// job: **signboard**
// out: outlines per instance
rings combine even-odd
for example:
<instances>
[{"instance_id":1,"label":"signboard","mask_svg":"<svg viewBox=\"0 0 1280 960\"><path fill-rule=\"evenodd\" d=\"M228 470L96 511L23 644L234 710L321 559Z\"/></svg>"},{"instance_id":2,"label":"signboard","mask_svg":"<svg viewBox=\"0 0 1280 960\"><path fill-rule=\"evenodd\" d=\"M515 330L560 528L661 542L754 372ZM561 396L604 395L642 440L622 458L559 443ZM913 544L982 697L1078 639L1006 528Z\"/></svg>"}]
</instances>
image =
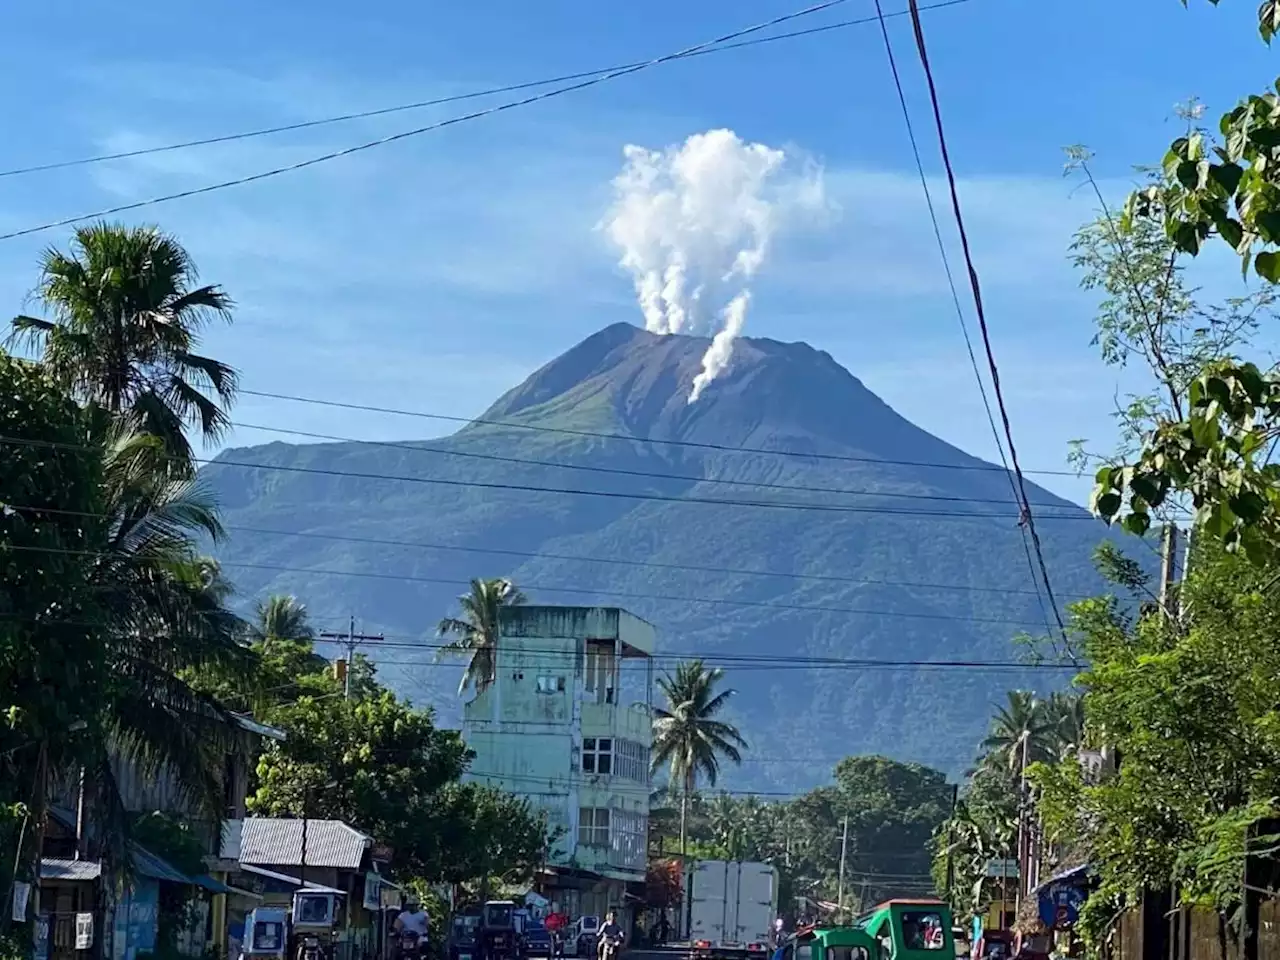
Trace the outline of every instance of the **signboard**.
<instances>
[{"instance_id":1,"label":"signboard","mask_svg":"<svg viewBox=\"0 0 1280 960\"><path fill-rule=\"evenodd\" d=\"M92 948L94 937L94 915L90 912L80 912L75 915L75 950L88 950Z\"/></svg>"},{"instance_id":2,"label":"signboard","mask_svg":"<svg viewBox=\"0 0 1280 960\"><path fill-rule=\"evenodd\" d=\"M1047 929L1056 930L1068 929L1075 924L1086 895L1081 883L1065 880L1048 884L1039 894L1039 916Z\"/></svg>"},{"instance_id":3,"label":"signboard","mask_svg":"<svg viewBox=\"0 0 1280 960\"><path fill-rule=\"evenodd\" d=\"M27 908L31 887L29 883L16 880L13 884L12 918L13 922L25 922Z\"/></svg>"},{"instance_id":4,"label":"signboard","mask_svg":"<svg viewBox=\"0 0 1280 960\"><path fill-rule=\"evenodd\" d=\"M1019 878L1019 865L1017 860L1011 859L1002 860L994 859L987 864L987 877L997 879L1003 878L1014 879Z\"/></svg>"},{"instance_id":5,"label":"signboard","mask_svg":"<svg viewBox=\"0 0 1280 960\"><path fill-rule=\"evenodd\" d=\"M363 906L368 910L378 910L381 905L381 878L377 873L367 872L364 881Z\"/></svg>"},{"instance_id":6,"label":"signboard","mask_svg":"<svg viewBox=\"0 0 1280 960\"><path fill-rule=\"evenodd\" d=\"M49 914L40 914L36 917L35 926L33 960L47 960L50 950L50 936L51 920Z\"/></svg>"}]
</instances>

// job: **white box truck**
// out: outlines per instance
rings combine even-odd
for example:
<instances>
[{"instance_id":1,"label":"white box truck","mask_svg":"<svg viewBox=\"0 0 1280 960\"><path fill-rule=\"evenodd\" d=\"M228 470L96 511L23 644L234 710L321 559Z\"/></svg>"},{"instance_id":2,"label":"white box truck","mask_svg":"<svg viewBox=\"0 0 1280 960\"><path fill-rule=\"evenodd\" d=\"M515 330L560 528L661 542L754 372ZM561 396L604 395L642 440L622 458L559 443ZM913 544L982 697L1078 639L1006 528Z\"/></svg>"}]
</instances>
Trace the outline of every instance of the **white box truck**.
<instances>
[{"instance_id":1,"label":"white box truck","mask_svg":"<svg viewBox=\"0 0 1280 960\"><path fill-rule=\"evenodd\" d=\"M771 864L740 861L701 861L690 865L685 874L685 894L688 898L688 938L692 956L696 958L734 958L751 956L764 957L768 954L771 928L778 911L778 872Z\"/></svg>"}]
</instances>

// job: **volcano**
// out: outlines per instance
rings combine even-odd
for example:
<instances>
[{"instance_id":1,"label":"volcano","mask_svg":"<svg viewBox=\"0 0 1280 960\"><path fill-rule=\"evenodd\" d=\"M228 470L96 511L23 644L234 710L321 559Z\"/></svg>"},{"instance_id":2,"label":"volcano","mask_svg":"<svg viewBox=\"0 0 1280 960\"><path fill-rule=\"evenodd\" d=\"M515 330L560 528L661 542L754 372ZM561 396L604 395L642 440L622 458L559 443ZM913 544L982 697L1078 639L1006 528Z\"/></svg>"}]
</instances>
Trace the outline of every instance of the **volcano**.
<instances>
[{"instance_id":1,"label":"volcano","mask_svg":"<svg viewBox=\"0 0 1280 960\"><path fill-rule=\"evenodd\" d=\"M737 341L732 366L692 405L687 398L709 341L615 324L587 338L499 398L479 420L447 438L408 443L273 444L225 451L204 471L231 531L218 556L247 599L273 592L297 595L326 630L355 612L365 632L384 632L388 642L365 647L391 685L449 722L457 719L459 664L437 661L433 628L471 577L510 577L537 603L623 605L659 629L658 671L670 670L679 657L701 656L725 669L725 684L737 690L729 712L752 746L742 766L725 774L735 787L798 789L828 777L834 758L856 753L880 753L958 773L970 762L995 703L1010 689L1052 689L1066 677L1032 668L943 668L913 665L917 661L1016 661L1015 636L1045 632L1047 619L1028 560L1008 477L1000 469L945 443L900 416L830 357L806 344L747 338ZM1033 485L1028 490L1059 602L1102 590L1090 554L1106 534L1081 508Z\"/></svg>"}]
</instances>

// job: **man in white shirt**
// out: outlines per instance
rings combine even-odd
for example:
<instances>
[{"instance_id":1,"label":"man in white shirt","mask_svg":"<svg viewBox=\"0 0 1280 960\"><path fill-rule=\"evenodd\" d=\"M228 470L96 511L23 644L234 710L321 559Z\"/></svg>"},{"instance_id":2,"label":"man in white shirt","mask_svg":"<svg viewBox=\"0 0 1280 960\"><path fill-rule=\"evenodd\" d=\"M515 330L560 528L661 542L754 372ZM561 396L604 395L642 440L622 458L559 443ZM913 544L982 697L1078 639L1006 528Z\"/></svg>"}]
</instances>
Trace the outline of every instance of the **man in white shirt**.
<instances>
[{"instance_id":1,"label":"man in white shirt","mask_svg":"<svg viewBox=\"0 0 1280 960\"><path fill-rule=\"evenodd\" d=\"M404 910L397 916L394 926L397 933L413 932L425 939L428 931L428 916L416 897L410 897L406 902Z\"/></svg>"}]
</instances>

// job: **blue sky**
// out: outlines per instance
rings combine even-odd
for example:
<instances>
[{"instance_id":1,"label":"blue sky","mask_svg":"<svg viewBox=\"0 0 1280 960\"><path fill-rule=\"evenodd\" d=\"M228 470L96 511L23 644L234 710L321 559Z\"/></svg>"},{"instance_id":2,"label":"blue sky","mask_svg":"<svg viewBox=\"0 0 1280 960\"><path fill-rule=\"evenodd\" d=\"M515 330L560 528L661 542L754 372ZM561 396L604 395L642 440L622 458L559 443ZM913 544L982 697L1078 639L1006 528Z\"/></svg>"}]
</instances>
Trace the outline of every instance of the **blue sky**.
<instances>
[{"instance_id":1,"label":"blue sky","mask_svg":"<svg viewBox=\"0 0 1280 960\"><path fill-rule=\"evenodd\" d=\"M709 128L729 127L746 139L804 150L822 162L840 217L819 236L777 247L761 274L746 333L811 343L828 351L903 414L953 443L987 457L994 452L933 243L878 30L868 25L670 64L544 103L453 127L271 180L127 214L179 233L209 281L222 283L240 304L236 326L212 333L209 350L241 369L244 387L467 416L576 341L615 320L640 321L629 282L594 226L605 211L625 143L661 148ZM7 130L0 166L8 168L304 120L650 58L795 9L799 0L716 3L481 0L475 3L223 2L214 8L140 0L130 5L90 5L65 19L53 5L28 3L7 11L6 57L0 64L0 108ZM1275 78L1275 58L1255 36L1252 2L1189 0L1080 0L1066 7L1023 0L974 0L924 17L1022 461L1029 467L1061 468L1068 439L1106 440L1115 379L1089 347L1091 300L1078 291L1064 252L1073 229L1090 213L1089 199L1062 176L1064 144L1086 143L1117 196L1133 164L1154 162L1177 131L1173 105L1195 94L1212 116ZM0 180L0 232L255 172L474 109L458 104L301 132ZM426 421L246 399L234 411L238 421L372 439L415 438L441 432ZM16 313L33 283L40 250L67 237L65 230L0 242L0 302ZM924 94L905 18L890 27L931 174L939 172ZM849 0L790 28L869 15L871 0ZM1045 485L1080 498L1084 484L1057 478ZM242 428L236 444L282 438Z\"/></svg>"}]
</instances>

